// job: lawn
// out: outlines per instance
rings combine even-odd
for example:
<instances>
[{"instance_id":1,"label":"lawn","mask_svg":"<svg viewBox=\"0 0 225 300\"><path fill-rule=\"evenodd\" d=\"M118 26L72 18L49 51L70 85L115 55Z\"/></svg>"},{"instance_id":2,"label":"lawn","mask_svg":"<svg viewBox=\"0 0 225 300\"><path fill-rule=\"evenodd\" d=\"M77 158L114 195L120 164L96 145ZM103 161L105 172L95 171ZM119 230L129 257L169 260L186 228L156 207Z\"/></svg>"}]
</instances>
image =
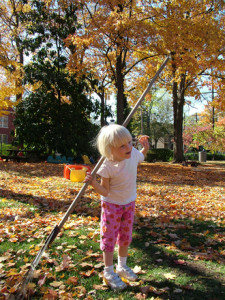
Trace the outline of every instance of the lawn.
<instances>
[{"instance_id":1,"label":"lawn","mask_svg":"<svg viewBox=\"0 0 225 300\"><path fill-rule=\"evenodd\" d=\"M113 292L101 282L103 269L102 254L99 248L99 218L100 214L99 197L90 186L84 196L77 204L74 212L49 248L44 254L35 271L33 280L28 284L29 299L169 299L196 299L221 300L225 298L225 164L213 162L201 164L196 168L166 163L143 163L139 166L137 187L138 193L133 239L129 253L128 263L140 277L136 283L128 283L128 288L119 294ZM13 300L30 265L51 231L60 221L82 185L63 178L63 165L40 163L30 163L0 162L0 300L7 299Z\"/></svg>"}]
</instances>

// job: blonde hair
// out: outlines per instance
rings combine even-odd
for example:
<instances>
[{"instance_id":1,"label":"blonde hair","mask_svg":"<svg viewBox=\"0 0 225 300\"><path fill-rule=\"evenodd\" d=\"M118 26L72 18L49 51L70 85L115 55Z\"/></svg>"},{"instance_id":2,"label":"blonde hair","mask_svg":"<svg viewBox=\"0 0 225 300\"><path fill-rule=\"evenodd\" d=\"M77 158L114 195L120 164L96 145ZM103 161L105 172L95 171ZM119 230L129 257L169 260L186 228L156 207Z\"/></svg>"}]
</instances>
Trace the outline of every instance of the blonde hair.
<instances>
[{"instance_id":1,"label":"blonde hair","mask_svg":"<svg viewBox=\"0 0 225 300\"><path fill-rule=\"evenodd\" d=\"M102 127L97 137L96 144L99 151L102 156L111 159L112 155L111 151L112 147L117 147L133 139L129 131L123 126L116 124L111 124L106 126Z\"/></svg>"}]
</instances>

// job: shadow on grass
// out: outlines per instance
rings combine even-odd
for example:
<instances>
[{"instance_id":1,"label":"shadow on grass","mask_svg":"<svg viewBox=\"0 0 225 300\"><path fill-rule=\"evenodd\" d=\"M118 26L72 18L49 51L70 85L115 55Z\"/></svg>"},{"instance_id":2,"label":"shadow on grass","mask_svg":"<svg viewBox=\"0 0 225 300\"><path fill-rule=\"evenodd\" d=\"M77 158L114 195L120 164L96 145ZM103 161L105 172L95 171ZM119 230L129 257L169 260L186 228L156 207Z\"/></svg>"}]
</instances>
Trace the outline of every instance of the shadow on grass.
<instances>
[{"instance_id":1,"label":"shadow on grass","mask_svg":"<svg viewBox=\"0 0 225 300\"><path fill-rule=\"evenodd\" d=\"M21 163L9 162L7 163L0 163L0 171L6 172L6 178L0 178L3 183L2 188L0 188L0 197L10 200L12 199L23 203L32 205L40 209L40 213L43 215L50 212L54 213L61 212L66 212L69 207L74 200L78 192L81 188L82 184L77 188L76 184L68 186L66 184L71 182L63 177L64 165L60 164L31 163ZM31 178L33 177L47 178L57 177L62 180L60 181L65 187L61 194L58 198L51 195L51 191L45 196L32 194L32 182L30 182L30 188L26 194L27 187L22 184L28 185L27 178ZM84 196L77 200L74 210L74 213L78 213L86 215L92 214L90 215L100 216L100 206L93 202L87 192ZM14 191L10 189L10 184L21 184L21 191ZM16 178L15 182L8 184L7 179L11 176ZM42 185L39 181L41 191ZM51 188L44 186L44 188ZM18 177L22 175L22 178ZM59 193L61 193L60 189Z\"/></svg>"},{"instance_id":2,"label":"shadow on grass","mask_svg":"<svg viewBox=\"0 0 225 300\"><path fill-rule=\"evenodd\" d=\"M223 273L213 269L213 264L219 268L220 266L219 259L223 264L225 259L224 252L219 250L225 248L224 227L220 227L211 222L197 221L180 219L174 220L169 217L173 215L173 211L167 211L168 221L163 223L162 219L155 219L148 217L143 220L139 219L131 248L135 248L137 250L132 261L133 265L140 264L149 273L140 276L144 278L145 285L157 290L153 292L150 288L147 292L139 287L128 287L131 292L148 294L149 299L158 296L162 299L209 299L220 300L225 299L225 288L224 269ZM221 185L221 181L225 181L225 173L220 170L218 172L211 170L210 173L207 169L196 171L190 168L184 168L178 172L178 167L172 165L148 164L139 167L142 169L139 180L146 183L174 185L205 185L214 186ZM13 199L24 203L28 203L39 208L43 215L47 212L53 212L66 211L69 206L75 197L75 194L69 199L61 201L50 197L35 196L24 193L16 193L3 188L0 192L0 196L9 199ZM63 178L63 165L29 164L19 164L9 163L7 164L1 164L1 169L13 174L18 174L28 177L32 176L39 177L45 176L45 178L55 176ZM99 216L100 210L98 207L94 210L88 206L91 202L90 198L85 196L76 204L74 212L92 216ZM177 274L177 278L169 280L165 279L164 273L173 271ZM186 262L181 264L175 262L179 259ZM150 246L145 248L145 242L149 242ZM173 292L181 290L181 293ZM139 256L139 263L136 258ZM161 289L169 287L163 291Z\"/></svg>"},{"instance_id":3,"label":"shadow on grass","mask_svg":"<svg viewBox=\"0 0 225 300\"><path fill-rule=\"evenodd\" d=\"M43 163L27 163L7 162L8 163L1 162L0 165L0 169L1 171L5 171L10 174L11 173L17 174L21 175L25 177L33 177L31 176L39 177L43 177L54 176L63 177L64 165L65 164L50 164L42 162Z\"/></svg>"},{"instance_id":4,"label":"shadow on grass","mask_svg":"<svg viewBox=\"0 0 225 300\"><path fill-rule=\"evenodd\" d=\"M144 222L145 226L141 227L141 222L137 225L131 247L135 252L135 257L139 256L139 264L144 265L144 270L148 272L142 276L146 285L151 287L146 294L149 299L154 296L159 295L160 299L208 299L221 300L225 299L225 269L223 265L225 260L225 255L220 254L219 250L225 248L225 242L224 238L225 228L217 226L211 223L202 221L178 220L165 224L160 224L158 220L148 218L148 223L153 225L146 228L146 218ZM167 280L165 276L166 273L171 274L175 274L175 277ZM138 264L136 260L132 264ZM208 237L214 237L214 240ZM207 231L207 235L203 233ZM146 292L146 289L142 291Z\"/></svg>"},{"instance_id":5,"label":"shadow on grass","mask_svg":"<svg viewBox=\"0 0 225 300\"><path fill-rule=\"evenodd\" d=\"M14 192L10 190L0 189L0 197L10 200L12 199L24 204L32 205L36 207L40 210L40 214L43 216L47 213L51 212L52 213L62 212L66 212L69 207L75 198L77 193L77 192L72 193L71 200L66 199L61 201L50 197L34 196L29 194L19 193ZM73 213L78 213L87 216L100 217L100 202L93 207L90 206L91 201L89 197L84 196L77 200L74 209ZM13 216L10 217L13 219ZM23 217L22 215L19 217Z\"/></svg>"},{"instance_id":6,"label":"shadow on grass","mask_svg":"<svg viewBox=\"0 0 225 300\"><path fill-rule=\"evenodd\" d=\"M182 185L184 184L192 186L201 186L205 185L210 186L221 186L222 182L225 182L225 176L224 165L216 166L214 168L210 165L203 165L196 168L186 167L181 167L180 165L176 165L164 163L147 163L141 164L138 168L138 180L141 182L156 184ZM0 170L5 171L9 173L17 174L21 175L25 177L51 177L55 176L58 177L63 178L64 164L52 164L41 162L43 163L24 163L10 162L6 163L2 162L0 164ZM90 167L94 168L94 165Z\"/></svg>"},{"instance_id":7,"label":"shadow on grass","mask_svg":"<svg viewBox=\"0 0 225 300\"><path fill-rule=\"evenodd\" d=\"M161 163L161 164L157 163L155 164L148 163L139 165L138 180L142 182L154 184L173 185L183 186L181 185L197 186L201 187L206 185L210 187L217 186L224 186L225 176L224 165L220 166L221 167L209 168L207 166L200 166L196 168L186 167L181 167L180 165L166 164Z\"/></svg>"}]
</instances>

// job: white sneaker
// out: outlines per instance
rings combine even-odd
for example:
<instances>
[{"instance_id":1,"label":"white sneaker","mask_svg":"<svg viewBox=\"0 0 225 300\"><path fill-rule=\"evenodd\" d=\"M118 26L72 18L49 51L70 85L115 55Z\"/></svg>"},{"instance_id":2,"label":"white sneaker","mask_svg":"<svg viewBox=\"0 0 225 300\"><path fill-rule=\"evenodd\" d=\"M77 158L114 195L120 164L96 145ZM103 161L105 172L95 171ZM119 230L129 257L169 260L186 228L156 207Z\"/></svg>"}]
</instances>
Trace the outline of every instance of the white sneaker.
<instances>
[{"instance_id":1,"label":"white sneaker","mask_svg":"<svg viewBox=\"0 0 225 300\"><path fill-rule=\"evenodd\" d=\"M116 268L116 272L120 277L124 277L126 279L130 281L134 281L137 280L138 277L137 276L128 266L124 266L122 267L118 267Z\"/></svg>"},{"instance_id":2,"label":"white sneaker","mask_svg":"<svg viewBox=\"0 0 225 300\"><path fill-rule=\"evenodd\" d=\"M111 272L113 273L104 273L103 278L104 282L114 290L122 290L127 287L127 286L115 272Z\"/></svg>"}]
</instances>

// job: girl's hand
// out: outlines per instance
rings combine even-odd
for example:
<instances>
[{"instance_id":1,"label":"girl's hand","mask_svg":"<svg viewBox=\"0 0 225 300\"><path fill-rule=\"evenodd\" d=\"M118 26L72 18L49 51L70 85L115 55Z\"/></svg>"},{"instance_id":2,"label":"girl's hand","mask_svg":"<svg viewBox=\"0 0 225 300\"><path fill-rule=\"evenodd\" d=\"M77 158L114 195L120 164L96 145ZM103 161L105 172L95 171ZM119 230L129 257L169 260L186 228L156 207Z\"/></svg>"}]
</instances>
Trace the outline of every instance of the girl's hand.
<instances>
[{"instance_id":1,"label":"girl's hand","mask_svg":"<svg viewBox=\"0 0 225 300\"><path fill-rule=\"evenodd\" d=\"M149 148L149 140L148 142L149 136L145 135L139 137L139 142L143 147L144 148L148 150Z\"/></svg>"},{"instance_id":2,"label":"girl's hand","mask_svg":"<svg viewBox=\"0 0 225 300\"><path fill-rule=\"evenodd\" d=\"M94 179L94 178L91 174L91 172L87 172L86 175L85 180L84 178L84 182L89 182L91 184Z\"/></svg>"},{"instance_id":3,"label":"girl's hand","mask_svg":"<svg viewBox=\"0 0 225 300\"><path fill-rule=\"evenodd\" d=\"M149 136L145 135L139 137L139 142L142 146L143 147L141 151L142 152L145 157L149 149L149 140L148 142Z\"/></svg>"},{"instance_id":4,"label":"girl's hand","mask_svg":"<svg viewBox=\"0 0 225 300\"><path fill-rule=\"evenodd\" d=\"M107 196L109 192L109 178L105 178L101 177L101 183L98 183L97 179L96 181L96 175L92 176L90 172L87 172L86 176L84 180L84 182L88 182L96 191L98 193L103 196Z\"/></svg>"}]
</instances>

